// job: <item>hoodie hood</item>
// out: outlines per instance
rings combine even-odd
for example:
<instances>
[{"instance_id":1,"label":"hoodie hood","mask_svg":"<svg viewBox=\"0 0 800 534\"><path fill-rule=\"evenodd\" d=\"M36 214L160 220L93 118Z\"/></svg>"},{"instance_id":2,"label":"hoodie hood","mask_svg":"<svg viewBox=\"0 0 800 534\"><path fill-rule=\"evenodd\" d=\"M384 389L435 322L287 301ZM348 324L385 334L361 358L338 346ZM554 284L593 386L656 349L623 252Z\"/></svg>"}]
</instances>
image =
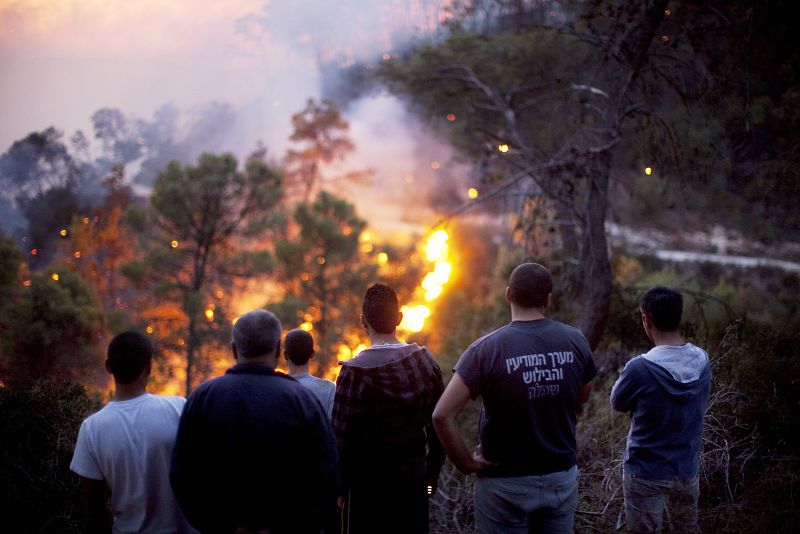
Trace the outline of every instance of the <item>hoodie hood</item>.
<instances>
[{"instance_id":1,"label":"hoodie hood","mask_svg":"<svg viewBox=\"0 0 800 534\"><path fill-rule=\"evenodd\" d=\"M709 358L706 351L690 343L678 346L668 345L657 346L642 356L648 370L662 388L673 397L686 400L700 394L711 371Z\"/></svg>"},{"instance_id":2,"label":"hoodie hood","mask_svg":"<svg viewBox=\"0 0 800 534\"><path fill-rule=\"evenodd\" d=\"M342 373L352 373L364 390L380 392L384 396L406 403L413 404L419 402L420 395L427 392L432 394L436 381L429 378L441 373L427 348L414 343L410 344L401 343L399 344L374 346L364 350L355 357L342 362Z\"/></svg>"}]
</instances>

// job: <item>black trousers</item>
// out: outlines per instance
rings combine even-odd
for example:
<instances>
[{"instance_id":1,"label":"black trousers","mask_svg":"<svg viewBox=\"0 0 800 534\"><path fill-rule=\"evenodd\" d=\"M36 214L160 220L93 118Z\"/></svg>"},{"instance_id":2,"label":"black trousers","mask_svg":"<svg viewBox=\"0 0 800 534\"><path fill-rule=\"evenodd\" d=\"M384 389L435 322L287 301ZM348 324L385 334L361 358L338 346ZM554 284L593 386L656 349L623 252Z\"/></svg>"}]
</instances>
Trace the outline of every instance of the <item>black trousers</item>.
<instances>
[{"instance_id":1,"label":"black trousers","mask_svg":"<svg viewBox=\"0 0 800 534\"><path fill-rule=\"evenodd\" d=\"M347 492L342 513L342 534L427 534L429 526L427 485L423 482L418 484L397 486L353 485Z\"/></svg>"}]
</instances>

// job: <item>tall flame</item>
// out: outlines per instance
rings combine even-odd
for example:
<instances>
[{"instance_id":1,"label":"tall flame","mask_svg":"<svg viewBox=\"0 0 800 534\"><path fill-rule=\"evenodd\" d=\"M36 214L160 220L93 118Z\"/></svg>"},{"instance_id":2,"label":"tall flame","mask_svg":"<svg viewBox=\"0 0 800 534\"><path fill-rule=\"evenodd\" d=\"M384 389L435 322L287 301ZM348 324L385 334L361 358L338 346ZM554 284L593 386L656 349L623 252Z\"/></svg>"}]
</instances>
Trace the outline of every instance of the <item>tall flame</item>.
<instances>
[{"instance_id":1,"label":"tall flame","mask_svg":"<svg viewBox=\"0 0 800 534\"><path fill-rule=\"evenodd\" d=\"M402 331L411 332L419 332L423 329L426 319L432 314L428 305L440 296L445 285L449 282L452 271L452 265L449 259L449 237L446 231L438 230L429 236L423 248L428 261L433 263L433 268L424 278L416 292L417 299L412 303L402 306L403 319L399 327Z\"/></svg>"}]
</instances>

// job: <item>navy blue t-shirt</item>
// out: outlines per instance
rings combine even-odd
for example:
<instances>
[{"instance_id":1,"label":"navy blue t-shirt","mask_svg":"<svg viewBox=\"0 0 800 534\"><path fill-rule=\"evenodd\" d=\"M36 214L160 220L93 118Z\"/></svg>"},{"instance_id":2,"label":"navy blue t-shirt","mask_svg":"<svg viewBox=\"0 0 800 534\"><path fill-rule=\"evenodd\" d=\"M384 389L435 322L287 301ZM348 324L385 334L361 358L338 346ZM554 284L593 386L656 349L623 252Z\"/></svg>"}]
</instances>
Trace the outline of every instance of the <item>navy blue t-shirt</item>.
<instances>
[{"instance_id":1,"label":"navy blue t-shirt","mask_svg":"<svg viewBox=\"0 0 800 534\"><path fill-rule=\"evenodd\" d=\"M484 458L500 466L486 473L490 476L513 476L534 475L566 470L576 464L575 425L581 387L593 379L597 372L587 340L580 331L565 324L547 319L530 321L515 321L475 341L462 355L454 369L465 382L473 399L481 396L484 401L478 430Z\"/></svg>"}]
</instances>

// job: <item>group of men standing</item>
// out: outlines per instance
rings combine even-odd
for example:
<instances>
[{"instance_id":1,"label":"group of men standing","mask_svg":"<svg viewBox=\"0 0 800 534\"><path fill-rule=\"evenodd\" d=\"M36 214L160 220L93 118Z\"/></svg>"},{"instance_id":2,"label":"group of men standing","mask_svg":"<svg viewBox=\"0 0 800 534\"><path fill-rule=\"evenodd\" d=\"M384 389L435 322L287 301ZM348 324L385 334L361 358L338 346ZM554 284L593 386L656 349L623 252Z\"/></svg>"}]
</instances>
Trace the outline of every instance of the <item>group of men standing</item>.
<instances>
[{"instance_id":1,"label":"group of men standing","mask_svg":"<svg viewBox=\"0 0 800 534\"><path fill-rule=\"evenodd\" d=\"M435 493L445 451L459 471L477 474L474 499L476 524L481 533L571 532L579 495L575 427L581 404L587 400L596 370L589 344L577 329L545 317L553 286L550 274L541 264L523 263L512 272L505 295L511 309L511 323L475 341L463 353L446 388L438 365L426 347L399 341L395 331L403 318L395 292L383 283L370 286L364 297L361 320L372 346L342 364L336 384L308 375L308 361L314 357L313 338L302 330L289 331L283 344L289 375L275 371L281 352L281 323L270 311L256 310L241 316L233 327L232 350L236 363L222 376L201 384L187 399L146 394L153 349L146 337L132 332L119 335L109 345L106 368L114 377L116 392L113 401L82 424L71 468L79 475L96 531L132 532L309 533L428 533L428 498ZM704 412L709 394L710 370L707 353L682 340L678 329L683 304L679 292L661 286L645 293L640 304L643 326L656 348L629 361L611 393L612 407L633 415L624 462L625 513L630 532L658 532L666 506L673 531L697 531L698 459ZM478 449L470 451L459 433L456 418L470 400L482 398ZM111 518L106 507L106 488L111 489Z\"/></svg>"}]
</instances>

